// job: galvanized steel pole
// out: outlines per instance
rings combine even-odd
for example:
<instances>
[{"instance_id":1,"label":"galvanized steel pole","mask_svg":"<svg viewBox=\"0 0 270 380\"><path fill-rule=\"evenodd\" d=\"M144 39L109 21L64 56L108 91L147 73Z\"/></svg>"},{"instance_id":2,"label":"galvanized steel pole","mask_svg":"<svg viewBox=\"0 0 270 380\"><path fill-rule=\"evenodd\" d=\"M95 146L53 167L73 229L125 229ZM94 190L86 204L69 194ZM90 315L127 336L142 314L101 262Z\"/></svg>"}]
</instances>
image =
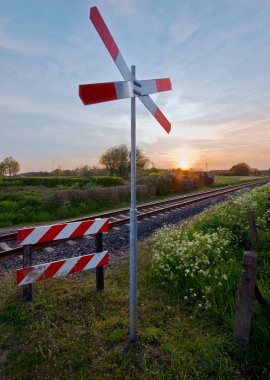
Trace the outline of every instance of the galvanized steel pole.
<instances>
[{"instance_id":1,"label":"galvanized steel pole","mask_svg":"<svg viewBox=\"0 0 270 380\"><path fill-rule=\"evenodd\" d=\"M137 220L136 197L136 97L132 97L131 100L131 196L130 219L130 335L129 337L130 341L135 341L137 338ZM135 80L135 66L131 66L131 72Z\"/></svg>"}]
</instances>

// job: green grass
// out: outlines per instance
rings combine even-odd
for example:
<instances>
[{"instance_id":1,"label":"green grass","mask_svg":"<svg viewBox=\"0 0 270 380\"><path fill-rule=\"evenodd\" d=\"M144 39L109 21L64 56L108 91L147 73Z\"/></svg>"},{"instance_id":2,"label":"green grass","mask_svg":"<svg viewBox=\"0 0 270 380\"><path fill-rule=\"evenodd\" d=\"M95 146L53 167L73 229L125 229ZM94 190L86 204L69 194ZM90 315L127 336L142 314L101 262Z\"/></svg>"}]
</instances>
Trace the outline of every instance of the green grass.
<instances>
[{"instance_id":1,"label":"green grass","mask_svg":"<svg viewBox=\"0 0 270 380\"><path fill-rule=\"evenodd\" d=\"M105 292L95 293L95 276L90 272L63 279L46 281L34 285L33 303L22 305L22 290L15 286L14 273L0 277L1 294L0 299L0 378L4 380L44 379L155 379L159 380L190 379L250 380L270 378L270 329L269 310L265 310L256 301L250 344L245 350L233 343L233 327L241 260L244 249L249 249L249 238L246 220L246 211L250 208L255 210L259 228L261 247L259 254L259 287L270 303L270 259L270 232L266 232L264 213L266 200L270 190L269 185L249 195L240 197L215 207L189 222L189 229L185 235L178 234L182 227L166 230L147 242L139 244L138 301L138 341L131 345L128 340L129 316L128 261L105 272ZM153 255L164 252L164 243L166 250L170 272L177 275L166 278L162 272L158 279L153 269ZM185 242L187 248L185 259L186 267L173 273L174 265L179 265L178 253ZM198 307L204 298L200 290L211 284L210 298L211 308ZM200 265L195 277L184 277L185 269L193 268L197 261ZM200 273L200 269L209 270L210 279ZM196 297L185 300L185 294L192 295L196 286ZM25 197L22 202L36 202L30 197ZM195 231L197 242L193 244ZM214 235L219 227L218 236Z\"/></svg>"},{"instance_id":2,"label":"green grass","mask_svg":"<svg viewBox=\"0 0 270 380\"><path fill-rule=\"evenodd\" d=\"M269 278L270 264L269 256L270 252L270 232L266 230L266 203L270 193L270 184L238 196L208 209L197 217L181 225L181 227L165 228L157 234L153 246L152 271L155 284L172 297L180 299L193 310L194 316L205 320L210 319L214 325L219 325L223 328L233 329L242 256L245 250L252 250L250 240L250 234L247 221L247 210L253 210L256 215L256 223L259 231L260 249L258 253L259 269L258 283L264 296L270 305L270 282ZM243 361L242 370L247 378L270 378L270 329L269 316L270 306L266 308L256 304L255 309L255 316L250 349L240 355Z\"/></svg>"},{"instance_id":3,"label":"green grass","mask_svg":"<svg viewBox=\"0 0 270 380\"><path fill-rule=\"evenodd\" d=\"M0 320L0 376L2 380L47 379L216 379L268 379L270 375L270 357L269 353L270 335L269 312L256 303L250 345L247 349L242 349L233 343L233 327L240 270L240 262L243 251L241 246L245 233L238 242L238 248L232 252L224 241L224 260L214 259L215 251L211 251L212 261L219 265L219 274L226 273L228 277L227 285L216 286L211 294L213 307L209 309L199 308L197 300L190 302L184 300L184 291L191 285L183 283L168 291L167 282L157 281L153 268L153 259L160 236L155 236L152 240L139 244L138 285L138 342L130 344L128 340L129 316L128 263L125 259L122 264L107 271L105 278L105 290L99 293L95 292L95 276L90 272L59 280L52 280L34 285L34 295L32 304L23 305L21 289L15 287L13 274L1 277ZM257 202L253 195L246 199L232 200L224 205L225 211L217 207L190 222L198 233L213 231L216 225L223 228L236 225L241 218L233 211L242 206L242 217L247 204L255 206L257 214L262 209L269 186L257 191ZM260 266L260 287L264 295L270 302L269 285L270 262L269 257L270 246L269 233L263 230L264 220L258 216L262 249L259 254ZM208 234L205 239L199 233L195 256L208 251L202 245L210 242ZM212 239L211 249L217 249L218 240ZM173 258L174 246L168 246L168 253ZM224 218L222 211L232 218ZM233 261L228 260L233 253ZM179 239L178 246L184 241ZM164 243L164 231L161 239Z\"/></svg>"},{"instance_id":4,"label":"green grass","mask_svg":"<svg viewBox=\"0 0 270 380\"><path fill-rule=\"evenodd\" d=\"M226 176L216 175L214 180L214 184L211 186L224 186L235 185L239 184L253 180L266 178L268 177L250 176Z\"/></svg>"},{"instance_id":5,"label":"green grass","mask_svg":"<svg viewBox=\"0 0 270 380\"><path fill-rule=\"evenodd\" d=\"M0 188L0 228L4 227L21 225L66 219L104 211L108 211L117 208L128 207L129 203L129 187L123 187L88 189L81 190L76 189L72 190L66 189L59 191L42 186L25 186L23 187L12 187ZM150 192L145 191L141 193L138 190L138 201L144 201L151 200L155 198Z\"/></svg>"},{"instance_id":6,"label":"green grass","mask_svg":"<svg viewBox=\"0 0 270 380\"><path fill-rule=\"evenodd\" d=\"M32 187L26 186L24 187L14 187L0 188L0 227L4 227L26 223L39 222L52 219L52 214L44 206L44 201L53 191L49 189L41 186Z\"/></svg>"},{"instance_id":7,"label":"green grass","mask_svg":"<svg viewBox=\"0 0 270 380\"><path fill-rule=\"evenodd\" d=\"M5 227L60 220L87 215L99 212L112 210L116 208L128 207L130 202L129 186L104 188L80 189L58 188L51 188L44 186L39 186L20 186L0 187L0 228ZM167 196L158 196L154 195L154 190L143 185L137 186L137 199L138 203L156 200L165 198Z\"/></svg>"},{"instance_id":8,"label":"green grass","mask_svg":"<svg viewBox=\"0 0 270 380\"><path fill-rule=\"evenodd\" d=\"M128 338L129 320L129 272L127 259L105 272L105 291L95 292L95 276L89 272L62 279L43 282L34 285L33 303L22 305L22 290L15 287L13 273L0 278L1 293L0 304L0 378L4 380L44 379L160 379L207 379L234 380L270 379L270 333L269 312L256 302L250 344L245 350L233 343L233 329L243 244L247 233L240 234L234 248L229 248L226 239L232 235L219 235L223 242L219 247L217 236L208 235L218 228L232 228L239 233L238 224L245 226L246 209L249 205L256 210L262 248L259 254L259 287L270 303L269 285L270 263L270 232L265 231L265 221L262 216L266 198L270 191L269 185L248 195L235 198L202 214L189 222L189 238L196 232L197 243L193 256L206 255L208 250L212 269L219 268L218 276L226 273L228 280L218 285L219 278L212 278L211 309L198 308L197 298L187 303L184 298L185 291L191 286L189 282L168 289L169 282L157 279L152 267L158 244L161 253L166 239L182 230L182 226L161 232L148 241L139 244L138 285L138 341L130 345ZM168 247L168 256L174 258L174 245ZM177 244L179 248L186 241L181 238ZM216 258L219 254L218 247L224 259ZM183 274L178 272L178 279ZM193 247L186 242L187 247Z\"/></svg>"},{"instance_id":9,"label":"green grass","mask_svg":"<svg viewBox=\"0 0 270 380\"><path fill-rule=\"evenodd\" d=\"M231 330L214 326L211 322L193 318L190 310L183 303L171 298L161 290L156 288L149 277L152 242L139 245L140 256L139 260L138 327L138 342L130 344L128 340L129 312L128 307L128 262L106 272L104 292L96 293L94 275L89 273L65 279L48 281L34 285L34 297L31 305L23 305L21 301L21 289L15 287L13 275L9 275L1 278L2 297L0 303L0 376L2 380L47 379L197 379L244 379L239 355L235 356L237 350L231 340Z\"/></svg>"},{"instance_id":10,"label":"green grass","mask_svg":"<svg viewBox=\"0 0 270 380\"><path fill-rule=\"evenodd\" d=\"M90 187L94 187L98 185L105 186L105 187L112 186L123 185L125 181L121 178L117 177L105 176L96 176L82 177L78 176L76 177L64 176L38 177L32 177L16 176L14 177L0 177L0 187L13 187L36 186L44 186L50 188L60 187L71 188L81 188L85 186Z\"/></svg>"}]
</instances>

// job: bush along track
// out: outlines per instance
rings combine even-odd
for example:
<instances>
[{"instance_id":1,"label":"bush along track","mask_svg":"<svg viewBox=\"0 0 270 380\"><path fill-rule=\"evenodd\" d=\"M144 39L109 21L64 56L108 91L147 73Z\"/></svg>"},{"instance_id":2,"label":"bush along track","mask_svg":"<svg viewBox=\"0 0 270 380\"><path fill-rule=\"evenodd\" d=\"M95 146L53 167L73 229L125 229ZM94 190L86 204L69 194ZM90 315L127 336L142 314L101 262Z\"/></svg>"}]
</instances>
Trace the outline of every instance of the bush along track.
<instances>
[{"instance_id":1,"label":"bush along track","mask_svg":"<svg viewBox=\"0 0 270 380\"><path fill-rule=\"evenodd\" d=\"M194 318L201 318L217 326L219 325L228 330L232 336L234 319L236 310L237 292L241 267L241 262L244 250L251 250L251 246L247 218L247 210L253 210L256 216L260 239L259 266L259 279L258 283L266 299L270 302L270 232L266 228L266 203L270 193L270 184L261 188L235 196L231 197L225 202L211 207L195 218L184 223L179 227L166 227L157 233L153 244L152 277L157 286L161 286L168 293L184 302L190 309ZM239 356L242 360L245 376L252 378L270 378L270 321L269 310L265 310L259 305L255 303L255 309L250 348L244 353L239 350Z\"/></svg>"},{"instance_id":2,"label":"bush along track","mask_svg":"<svg viewBox=\"0 0 270 380\"><path fill-rule=\"evenodd\" d=\"M241 261L244 249L249 249L249 235L246 212L252 208L256 213L260 233L261 249L259 255L260 275L259 286L265 298L269 299L270 245L264 217L266 200L270 193L270 184L257 190L232 198L227 202L214 206L208 211L177 227L165 227L150 240L139 243L138 282L138 341L132 345L128 343L129 309L129 285L128 260L123 259L119 265L105 272L105 291L97 293L95 289L95 276L88 272L70 277L41 282L34 286L35 297L30 305L21 305L21 289L15 287L13 275L9 274L0 277L1 292L0 303L0 378L5 380L44 379L155 379L159 380L196 379L244 380L249 379L269 379L270 369L269 351L270 343L269 314L262 309L261 305L255 304L255 313L250 346L244 350L233 343L233 326Z\"/></svg>"}]
</instances>

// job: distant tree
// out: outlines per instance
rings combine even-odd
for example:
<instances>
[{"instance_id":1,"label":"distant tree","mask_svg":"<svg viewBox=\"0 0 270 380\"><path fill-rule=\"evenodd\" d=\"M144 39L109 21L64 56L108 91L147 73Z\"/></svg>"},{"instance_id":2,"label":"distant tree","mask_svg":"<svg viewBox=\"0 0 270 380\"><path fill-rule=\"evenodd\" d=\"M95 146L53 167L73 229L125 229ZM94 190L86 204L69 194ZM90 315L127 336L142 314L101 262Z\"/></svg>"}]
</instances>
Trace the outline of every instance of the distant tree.
<instances>
[{"instance_id":1,"label":"distant tree","mask_svg":"<svg viewBox=\"0 0 270 380\"><path fill-rule=\"evenodd\" d=\"M259 170L256 168L251 168L250 170L250 174L254 175L258 175L259 174Z\"/></svg>"},{"instance_id":2,"label":"distant tree","mask_svg":"<svg viewBox=\"0 0 270 380\"><path fill-rule=\"evenodd\" d=\"M86 176L89 175L90 167L91 166L85 165L84 166L80 166L78 169L78 174L82 176Z\"/></svg>"},{"instance_id":3,"label":"distant tree","mask_svg":"<svg viewBox=\"0 0 270 380\"><path fill-rule=\"evenodd\" d=\"M56 169L51 172L53 176L63 176L64 170L62 166L60 165L58 165L57 169Z\"/></svg>"},{"instance_id":4,"label":"distant tree","mask_svg":"<svg viewBox=\"0 0 270 380\"><path fill-rule=\"evenodd\" d=\"M103 153L103 154L100 158L100 163L105 166L105 167L109 172L110 175L116 175L123 178L127 178L128 177L129 169L129 150L125 144L121 144L121 145L110 148Z\"/></svg>"},{"instance_id":5,"label":"distant tree","mask_svg":"<svg viewBox=\"0 0 270 380\"><path fill-rule=\"evenodd\" d=\"M0 162L0 176L3 176L5 173L5 166L3 162Z\"/></svg>"},{"instance_id":6,"label":"distant tree","mask_svg":"<svg viewBox=\"0 0 270 380\"><path fill-rule=\"evenodd\" d=\"M115 175L121 177L125 179L128 177L130 169L130 158L131 154L126 144L122 144L117 146L110 148L100 157L100 163L105 166L105 168L109 171L110 175ZM138 146L136 149L136 166L138 170L142 170L150 163L150 159L143 152Z\"/></svg>"},{"instance_id":7,"label":"distant tree","mask_svg":"<svg viewBox=\"0 0 270 380\"><path fill-rule=\"evenodd\" d=\"M7 157L2 161L1 165L3 169L4 167L4 174L9 175L9 176L16 175L20 170L20 166L18 162L12 157L10 156L11 157Z\"/></svg>"},{"instance_id":8,"label":"distant tree","mask_svg":"<svg viewBox=\"0 0 270 380\"><path fill-rule=\"evenodd\" d=\"M65 170L64 169L62 175L65 176L72 176L73 175L73 171L68 169Z\"/></svg>"},{"instance_id":9,"label":"distant tree","mask_svg":"<svg viewBox=\"0 0 270 380\"><path fill-rule=\"evenodd\" d=\"M139 170L145 169L151 162L149 157L144 154L142 150L138 147L136 147L136 168Z\"/></svg>"},{"instance_id":10,"label":"distant tree","mask_svg":"<svg viewBox=\"0 0 270 380\"><path fill-rule=\"evenodd\" d=\"M239 163L239 164L232 166L229 172L232 175L241 175L246 176L244 175L249 175L251 171L251 169L249 165L245 163Z\"/></svg>"}]
</instances>

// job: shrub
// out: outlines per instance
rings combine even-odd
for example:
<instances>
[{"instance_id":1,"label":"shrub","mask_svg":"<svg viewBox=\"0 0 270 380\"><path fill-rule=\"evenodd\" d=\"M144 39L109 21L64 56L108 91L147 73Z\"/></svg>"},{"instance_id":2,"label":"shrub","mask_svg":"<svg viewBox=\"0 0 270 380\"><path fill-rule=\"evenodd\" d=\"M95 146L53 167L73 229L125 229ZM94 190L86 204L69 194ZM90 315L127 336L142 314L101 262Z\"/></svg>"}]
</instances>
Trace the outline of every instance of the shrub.
<instances>
[{"instance_id":1,"label":"shrub","mask_svg":"<svg viewBox=\"0 0 270 380\"><path fill-rule=\"evenodd\" d=\"M62 177L17 177L15 178L5 178L0 182L0 186L2 187L17 186L37 186L56 187L60 185L65 186L72 186L76 181L80 183L80 187L87 183L87 178Z\"/></svg>"},{"instance_id":2,"label":"shrub","mask_svg":"<svg viewBox=\"0 0 270 380\"><path fill-rule=\"evenodd\" d=\"M213 182L213 179L204 174L194 174L190 173L189 175L185 175L177 173L171 172L173 173L166 173L162 175L156 176L158 175L152 175L148 177L152 180L156 187L156 195L166 195L175 194L196 189L201 186L207 186Z\"/></svg>"},{"instance_id":3,"label":"shrub","mask_svg":"<svg viewBox=\"0 0 270 380\"><path fill-rule=\"evenodd\" d=\"M119 204L129 202L130 200L130 187L126 185L122 186L103 188L82 189L70 190L60 190L55 193L48 196L45 201L45 208L48 210L54 210L60 207L68 208L68 204L71 207L75 206L81 208L83 205L84 212L89 212L98 210L102 208L110 208ZM146 186L142 185L137 187L137 199L144 199L152 195L151 190Z\"/></svg>"},{"instance_id":4,"label":"shrub","mask_svg":"<svg viewBox=\"0 0 270 380\"><path fill-rule=\"evenodd\" d=\"M13 186L11 187L19 186L17 187L28 186L43 186L51 188L64 187L81 188L88 185L93 186L98 185L104 187L118 186L124 184L124 179L117 177L104 176L82 177L63 177L60 176L56 177L27 177L5 178L1 178L0 187L6 187Z\"/></svg>"},{"instance_id":5,"label":"shrub","mask_svg":"<svg viewBox=\"0 0 270 380\"><path fill-rule=\"evenodd\" d=\"M153 250L153 271L156 278L169 292L180 295L186 302L206 310L211 308L213 304L217 307L222 307L219 303L220 299L216 297L216 291L225 287L226 292L232 292L231 285L231 281L228 285L227 271L228 267L225 262L229 262L229 267L233 267L234 261L229 259L232 257L231 234L226 230L221 228L214 232L203 233L189 231L189 224L187 224L179 230L166 228L161 232Z\"/></svg>"},{"instance_id":6,"label":"shrub","mask_svg":"<svg viewBox=\"0 0 270 380\"><path fill-rule=\"evenodd\" d=\"M124 179L119 177L113 176L104 176L100 177L93 177L91 178L95 184L99 185L103 187L108 187L119 186L124 185Z\"/></svg>"},{"instance_id":7,"label":"shrub","mask_svg":"<svg viewBox=\"0 0 270 380\"><path fill-rule=\"evenodd\" d=\"M158 176L156 180L156 194L160 196L160 195L164 195L171 194L171 185L170 180L168 177L162 176Z\"/></svg>"}]
</instances>

